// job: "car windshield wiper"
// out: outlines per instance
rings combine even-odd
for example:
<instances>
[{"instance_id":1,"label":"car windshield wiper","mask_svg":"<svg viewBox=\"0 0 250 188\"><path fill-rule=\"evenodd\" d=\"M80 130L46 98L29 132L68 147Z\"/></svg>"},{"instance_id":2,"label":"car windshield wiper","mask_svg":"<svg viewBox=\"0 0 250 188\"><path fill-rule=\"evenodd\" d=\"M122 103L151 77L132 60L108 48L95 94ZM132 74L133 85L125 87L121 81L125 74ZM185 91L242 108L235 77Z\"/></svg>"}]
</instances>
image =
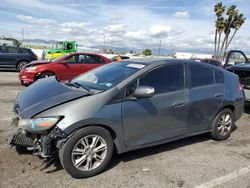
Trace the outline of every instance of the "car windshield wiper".
<instances>
[{"instance_id":1,"label":"car windshield wiper","mask_svg":"<svg viewBox=\"0 0 250 188\"><path fill-rule=\"evenodd\" d=\"M80 87L86 90L88 93L93 94L93 92L91 91L92 90L87 87L80 84L76 82L66 82L65 85L72 86L77 88L81 88Z\"/></svg>"}]
</instances>

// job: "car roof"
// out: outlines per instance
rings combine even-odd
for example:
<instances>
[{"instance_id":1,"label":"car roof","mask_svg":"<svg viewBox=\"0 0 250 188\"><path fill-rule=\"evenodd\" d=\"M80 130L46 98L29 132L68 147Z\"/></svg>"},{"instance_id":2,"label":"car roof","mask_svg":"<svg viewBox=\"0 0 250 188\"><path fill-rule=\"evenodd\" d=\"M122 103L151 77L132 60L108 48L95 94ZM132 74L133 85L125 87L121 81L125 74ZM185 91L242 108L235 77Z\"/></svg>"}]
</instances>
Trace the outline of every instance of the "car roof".
<instances>
[{"instance_id":1,"label":"car roof","mask_svg":"<svg viewBox=\"0 0 250 188\"><path fill-rule=\"evenodd\" d=\"M166 58L134 58L136 59L131 59L121 60L122 63L122 61L124 62L139 63L148 64L152 64L161 62L170 63L183 63L190 62L194 62L196 61L182 59Z\"/></svg>"},{"instance_id":2,"label":"car roof","mask_svg":"<svg viewBox=\"0 0 250 188\"><path fill-rule=\"evenodd\" d=\"M85 54L86 55L87 54L92 55L96 55L103 56L101 54L97 53L83 52L70 52L72 53L67 53L67 55L78 55Z\"/></svg>"}]
</instances>

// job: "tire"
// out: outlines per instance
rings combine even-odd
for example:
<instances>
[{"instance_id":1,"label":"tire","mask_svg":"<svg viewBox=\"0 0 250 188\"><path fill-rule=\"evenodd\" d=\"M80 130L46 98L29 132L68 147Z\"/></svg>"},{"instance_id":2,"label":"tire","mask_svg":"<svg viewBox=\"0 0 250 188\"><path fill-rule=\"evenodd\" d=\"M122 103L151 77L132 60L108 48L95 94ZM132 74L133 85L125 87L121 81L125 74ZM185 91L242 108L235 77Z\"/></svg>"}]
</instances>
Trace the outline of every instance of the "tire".
<instances>
[{"instance_id":1,"label":"tire","mask_svg":"<svg viewBox=\"0 0 250 188\"><path fill-rule=\"evenodd\" d=\"M21 81L22 86L28 87L30 84L26 83L23 82L25 81Z\"/></svg>"},{"instance_id":2,"label":"tire","mask_svg":"<svg viewBox=\"0 0 250 188\"><path fill-rule=\"evenodd\" d=\"M54 73L50 72L46 72L42 73L39 77L39 79L44 78L50 77L56 75Z\"/></svg>"},{"instance_id":3,"label":"tire","mask_svg":"<svg viewBox=\"0 0 250 188\"><path fill-rule=\"evenodd\" d=\"M17 68L19 72L23 67L27 65L29 63L26 61L21 61L17 64Z\"/></svg>"},{"instance_id":4,"label":"tire","mask_svg":"<svg viewBox=\"0 0 250 188\"><path fill-rule=\"evenodd\" d=\"M208 135L215 140L225 140L230 137L230 135L234 128L234 123L233 114L231 110L226 108L227 109L224 109L218 113L213 122L212 132Z\"/></svg>"},{"instance_id":5,"label":"tire","mask_svg":"<svg viewBox=\"0 0 250 188\"><path fill-rule=\"evenodd\" d=\"M59 151L59 158L62 165L65 170L74 178L86 178L94 176L102 172L107 166L111 160L113 153L114 147L112 138L109 132L105 128L94 126L81 129L72 135L63 146Z\"/></svg>"}]
</instances>

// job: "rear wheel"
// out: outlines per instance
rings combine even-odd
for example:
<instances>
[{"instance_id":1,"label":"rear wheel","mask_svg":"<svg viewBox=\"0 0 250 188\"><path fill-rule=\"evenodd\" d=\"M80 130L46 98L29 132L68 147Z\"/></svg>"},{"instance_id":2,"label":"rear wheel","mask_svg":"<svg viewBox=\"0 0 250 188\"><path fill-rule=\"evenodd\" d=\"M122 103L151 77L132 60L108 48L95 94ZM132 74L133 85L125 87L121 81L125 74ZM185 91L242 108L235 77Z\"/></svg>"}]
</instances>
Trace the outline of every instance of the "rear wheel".
<instances>
[{"instance_id":1,"label":"rear wheel","mask_svg":"<svg viewBox=\"0 0 250 188\"><path fill-rule=\"evenodd\" d=\"M234 126L233 114L231 110L229 109L224 109L218 113L214 120L213 125L213 129L211 133L210 132L210 137L216 140L224 140L228 138L229 138Z\"/></svg>"},{"instance_id":2,"label":"rear wheel","mask_svg":"<svg viewBox=\"0 0 250 188\"><path fill-rule=\"evenodd\" d=\"M29 63L26 61L20 61L17 65L17 69L20 71L23 67L27 65Z\"/></svg>"},{"instance_id":3,"label":"rear wheel","mask_svg":"<svg viewBox=\"0 0 250 188\"><path fill-rule=\"evenodd\" d=\"M61 163L64 168L72 177L77 178L86 178L97 175L105 169L109 163L112 157L113 153L113 141L111 136L109 132L105 129L101 127L91 126L93 127L87 127L82 129L78 131L71 137L69 139L59 151L59 156Z\"/></svg>"},{"instance_id":4,"label":"rear wheel","mask_svg":"<svg viewBox=\"0 0 250 188\"><path fill-rule=\"evenodd\" d=\"M40 78L45 78L50 77L56 75L54 73L50 72L46 72L42 73L39 77Z\"/></svg>"}]
</instances>

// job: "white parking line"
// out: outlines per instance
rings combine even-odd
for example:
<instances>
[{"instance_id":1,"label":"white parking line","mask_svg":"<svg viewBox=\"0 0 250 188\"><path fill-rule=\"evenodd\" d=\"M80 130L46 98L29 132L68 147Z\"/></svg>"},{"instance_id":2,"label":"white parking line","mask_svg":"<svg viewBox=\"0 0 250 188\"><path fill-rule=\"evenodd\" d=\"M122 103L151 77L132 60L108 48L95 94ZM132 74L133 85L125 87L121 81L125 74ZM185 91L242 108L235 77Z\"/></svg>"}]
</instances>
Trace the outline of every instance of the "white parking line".
<instances>
[{"instance_id":1,"label":"white parking line","mask_svg":"<svg viewBox=\"0 0 250 188\"><path fill-rule=\"evenodd\" d=\"M217 186L218 186L229 181L238 177L246 174L250 172L250 166L249 166L242 168L226 175L220 177L212 180L210 181L195 187L196 188L211 188Z\"/></svg>"},{"instance_id":2,"label":"white parking line","mask_svg":"<svg viewBox=\"0 0 250 188\"><path fill-rule=\"evenodd\" d=\"M4 118L0 119L0 121L5 121L12 120L12 118Z\"/></svg>"}]
</instances>

